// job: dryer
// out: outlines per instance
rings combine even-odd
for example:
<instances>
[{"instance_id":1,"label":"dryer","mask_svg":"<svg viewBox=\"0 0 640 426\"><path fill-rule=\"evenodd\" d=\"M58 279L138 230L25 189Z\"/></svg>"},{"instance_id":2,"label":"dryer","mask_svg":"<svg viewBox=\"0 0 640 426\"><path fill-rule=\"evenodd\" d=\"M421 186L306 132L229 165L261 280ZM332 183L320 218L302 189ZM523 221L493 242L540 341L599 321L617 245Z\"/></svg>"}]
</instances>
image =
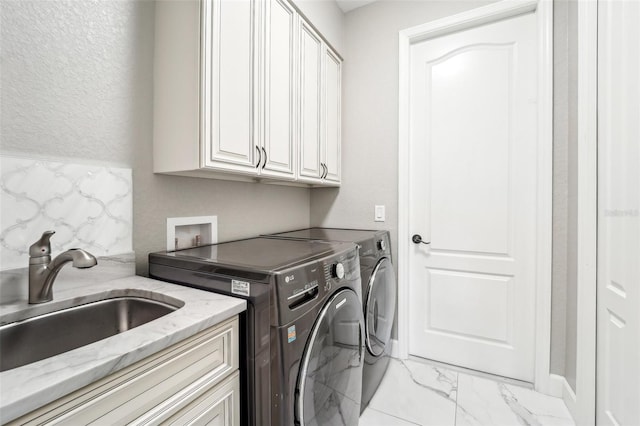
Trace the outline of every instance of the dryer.
<instances>
[{"instance_id":1,"label":"dryer","mask_svg":"<svg viewBox=\"0 0 640 426\"><path fill-rule=\"evenodd\" d=\"M365 340L366 346L365 363L363 371L362 397L361 412L365 409L376 391L387 369L391 351L391 332L395 315L396 299L396 280L392 262L390 236L388 231L380 230L363 230L328 228L310 228L300 230L268 235L271 237L323 241L352 242L358 244L360 260L362 287L362 299L365 321Z\"/></svg>"},{"instance_id":2,"label":"dryer","mask_svg":"<svg viewBox=\"0 0 640 426\"><path fill-rule=\"evenodd\" d=\"M355 244L317 241L305 241L263 238L243 240L170 252L150 253L149 258L150 277L246 299L247 311L240 317L241 403L241 424L255 426L283 425L310 426L357 426L359 417L364 356L364 322L361 303L362 298L358 249Z\"/></svg>"}]
</instances>

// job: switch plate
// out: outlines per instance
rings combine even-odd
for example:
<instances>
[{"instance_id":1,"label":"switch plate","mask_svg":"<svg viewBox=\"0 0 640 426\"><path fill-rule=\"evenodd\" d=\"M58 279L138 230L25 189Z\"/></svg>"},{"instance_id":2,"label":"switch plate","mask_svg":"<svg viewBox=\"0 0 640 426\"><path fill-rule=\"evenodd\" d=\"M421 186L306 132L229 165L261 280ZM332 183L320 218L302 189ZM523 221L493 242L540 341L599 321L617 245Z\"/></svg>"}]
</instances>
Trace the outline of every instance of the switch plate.
<instances>
[{"instance_id":1,"label":"switch plate","mask_svg":"<svg viewBox=\"0 0 640 426\"><path fill-rule=\"evenodd\" d=\"M374 221L379 222L384 222L385 220L385 206L383 205L375 205L374 210Z\"/></svg>"}]
</instances>

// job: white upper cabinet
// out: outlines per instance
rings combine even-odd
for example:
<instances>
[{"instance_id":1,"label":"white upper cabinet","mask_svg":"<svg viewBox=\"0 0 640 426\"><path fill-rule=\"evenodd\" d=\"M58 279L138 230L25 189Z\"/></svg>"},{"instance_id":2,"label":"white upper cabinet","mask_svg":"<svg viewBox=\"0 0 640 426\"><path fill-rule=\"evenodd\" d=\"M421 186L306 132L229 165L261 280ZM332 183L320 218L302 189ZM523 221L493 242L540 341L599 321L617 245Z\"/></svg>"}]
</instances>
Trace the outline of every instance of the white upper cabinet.
<instances>
[{"instance_id":1,"label":"white upper cabinet","mask_svg":"<svg viewBox=\"0 0 640 426\"><path fill-rule=\"evenodd\" d=\"M294 9L285 0L271 0L266 2L265 25L265 75L264 98L264 136L262 150L263 156L261 174L270 176L295 178L295 155L297 142L296 127L296 106L297 88L295 76L296 72L296 26L298 17Z\"/></svg>"},{"instance_id":2,"label":"white upper cabinet","mask_svg":"<svg viewBox=\"0 0 640 426\"><path fill-rule=\"evenodd\" d=\"M337 185L340 181L340 86L341 60L288 0L181 0L156 2L156 20L154 86L154 172L223 179L325 185Z\"/></svg>"},{"instance_id":3,"label":"white upper cabinet","mask_svg":"<svg viewBox=\"0 0 640 426\"><path fill-rule=\"evenodd\" d=\"M322 41L313 28L301 19L299 29L300 51L300 120L299 124L300 146L299 180L308 182L319 183L324 170L321 170L321 89L322 73L321 69L322 59Z\"/></svg>"},{"instance_id":4,"label":"white upper cabinet","mask_svg":"<svg viewBox=\"0 0 640 426\"><path fill-rule=\"evenodd\" d=\"M202 61L203 131L204 167L239 172L257 173L259 153L261 149L255 118L259 113L259 106L256 99L259 74L257 50L253 50L257 41L256 24L260 19L259 3L254 0L203 0L203 20Z\"/></svg>"},{"instance_id":5,"label":"white upper cabinet","mask_svg":"<svg viewBox=\"0 0 640 426\"><path fill-rule=\"evenodd\" d=\"M341 171L341 62L338 56L328 48L325 48L324 53L325 66L324 91L324 103L323 107L324 119L323 135L324 147L324 162L325 171L324 180L336 183L340 183Z\"/></svg>"},{"instance_id":6,"label":"white upper cabinet","mask_svg":"<svg viewBox=\"0 0 640 426\"><path fill-rule=\"evenodd\" d=\"M340 184L341 157L340 149L341 139L341 59L321 38L313 28L302 18L299 26L300 46L300 122L299 126L300 138L300 165L298 171L298 181L333 186Z\"/></svg>"}]
</instances>

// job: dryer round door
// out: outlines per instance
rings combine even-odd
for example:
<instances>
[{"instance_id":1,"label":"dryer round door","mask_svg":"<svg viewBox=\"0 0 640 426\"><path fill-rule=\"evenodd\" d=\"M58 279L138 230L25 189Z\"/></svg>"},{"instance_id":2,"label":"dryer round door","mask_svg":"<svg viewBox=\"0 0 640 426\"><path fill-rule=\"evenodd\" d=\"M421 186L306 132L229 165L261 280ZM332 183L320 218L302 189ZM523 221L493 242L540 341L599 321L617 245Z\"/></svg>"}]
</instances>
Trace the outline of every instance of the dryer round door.
<instances>
[{"instance_id":1,"label":"dryer round door","mask_svg":"<svg viewBox=\"0 0 640 426\"><path fill-rule=\"evenodd\" d=\"M383 257L378 262L369 280L367 288L366 299L364 310L365 314L365 322L366 344L368 351L375 356L379 356L384 353L386 347L389 343L395 313L396 297L396 283L394 271L391 262L389 258Z\"/></svg>"},{"instance_id":2,"label":"dryer round door","mask_svg":"<svg viewBox=\"0 0 640 426\"><path fill-rule=\"evenodd\" d=\"M342 425L349 426L358 424L360 409L362 382L362 371L364 359L364 324L361 303L356 293L350 289L342 289L332 296L318 316L306 345L301 362L296 391L295 415L296 425L307 426Z\"/></svg>"}]
</instances>

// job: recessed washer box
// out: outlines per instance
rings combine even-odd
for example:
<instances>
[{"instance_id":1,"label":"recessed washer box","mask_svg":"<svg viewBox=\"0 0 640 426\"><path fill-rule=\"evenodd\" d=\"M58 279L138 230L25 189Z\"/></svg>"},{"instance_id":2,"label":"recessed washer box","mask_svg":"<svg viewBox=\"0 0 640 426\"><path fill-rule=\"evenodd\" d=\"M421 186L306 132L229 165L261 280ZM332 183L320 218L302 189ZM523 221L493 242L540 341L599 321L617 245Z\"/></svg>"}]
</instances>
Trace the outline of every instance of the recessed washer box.
<instances>
[{"instance_id":1,"label":"recessed washer box","mask_svg":"<svg viewBox=\"0 0 640 426\"><path fill-rule=\"evenodd\" d=\"M204 245L213 244L217 243L217 216L200 216L196 217L189 217L167 218L167 241L166 250L170 251Z\"/></svg>"}]
</instances>

